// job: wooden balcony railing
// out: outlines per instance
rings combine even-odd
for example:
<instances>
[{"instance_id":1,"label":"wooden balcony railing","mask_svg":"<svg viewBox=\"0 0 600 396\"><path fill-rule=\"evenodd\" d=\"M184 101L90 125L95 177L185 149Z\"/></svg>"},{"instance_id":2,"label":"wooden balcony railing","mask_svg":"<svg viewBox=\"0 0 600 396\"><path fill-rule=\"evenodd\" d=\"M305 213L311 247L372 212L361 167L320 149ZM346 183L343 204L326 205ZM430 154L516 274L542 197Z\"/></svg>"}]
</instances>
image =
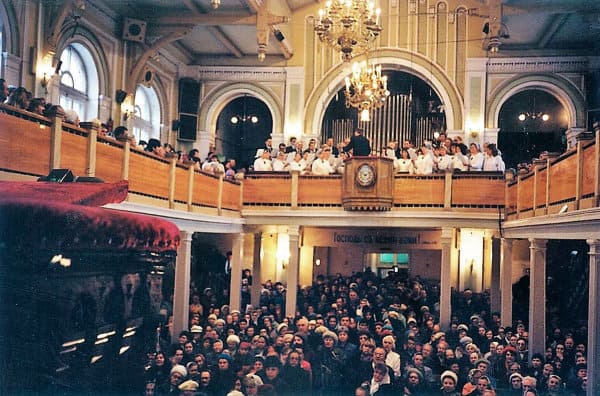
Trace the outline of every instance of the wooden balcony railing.
<instances>
[{"instance_id":1,"label":"wooden balcony railing","mask_svg":"<svg viewBox=\"0 0 600 396\"><path fill-rule=\"evenodd\" d=\"M594 136L584 135L578 140L576 149L567 152L557 157L550 157L534 163L533 171L517 175L514 181L507 183L506 190L506 219L518 219L557 213L566 207L570 211L598 207L600 203L600 186L599 182L600 168L600 151L598 142L600 137L600 130Z\"/></svg>"},{"instance_id":2,"label":"wooden balcony railing","mask_svg":"<svg viewBox=\"0 0 600 396\"><path fill-rule=\"evenodd\" d=\"M130 192L164 201L164 206L192 211L202 208L215 209L217 214L223 214L223 209L239 213L242 208L277 207L285 208L342 207L342 175L316 176L272 172L247 174L243 182L233 181L197 170L187 165L158 157L150 153L131 148L129 144L97 135L96 127L82 123L85 128L63 123L59 117L47 118L0 104L0 170L15 174L37 176L47 175L53 168L70 168L77 176L94 176L108 182L129 180ZM533 172L519 176L513 181L506 183L502 173L473 172L438 174L428 176L396 175L393 181L393 210L413 209L482 212L496 212L504 208L508 219L556 213L563 205L568 204L571 210L590 208L599 206L599 187L600 159L597 133L595 141L580 141L576 150L537 165Z\"/></svg>"},{"instance_id":3,"label":"wooden balcony railing","mask_svg":"<svg viewBox=\"0 0 600 396\"><path fill-rule=\"evenodd\" d=\"M170 208L175 208L177 203L187 205L187 210L193 211L195 207L215 208L220 215L224 209L239 212L241 208L241 186L239 182L229 180L197 170L190 166L178 163L175 159L164 159L147 152L131 148L129 143L117 141L110 138L98 136L96 127L88 123L85 128L63 123L60 117L47 118L0 104L0 170L13 173L35 176L45 176L53 168L69 168L78 176L96 177L108 182L128 180L130 192L162 200Z\"/></svg>"}]
</instances>

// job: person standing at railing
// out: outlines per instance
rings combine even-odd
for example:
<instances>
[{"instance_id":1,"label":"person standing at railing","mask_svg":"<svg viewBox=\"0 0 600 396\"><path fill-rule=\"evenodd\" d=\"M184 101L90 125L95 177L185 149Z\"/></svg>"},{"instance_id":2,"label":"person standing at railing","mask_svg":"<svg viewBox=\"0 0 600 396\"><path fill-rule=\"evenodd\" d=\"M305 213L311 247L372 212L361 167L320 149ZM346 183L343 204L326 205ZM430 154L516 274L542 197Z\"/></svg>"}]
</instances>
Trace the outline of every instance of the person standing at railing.
<instances>
[{"instance_id":1,"label":"person standing at railing","mask_svg":"<svg viewBox=\"0 0 600 396\"><path fill-rule=\"evenodd\" d=\"M481 153L479 145L476 143L471 143L469 147L470 152L469 161L469 171L482 171L484 163L484 158L482 153Z\"/></svg>"},{"instance_id":2,"label":"person standing at railing","mask_svg":"<svg viewBox=\"0 0 600 396\"><path fill-rule=\"evenodd\" d=\"M489 144L486 149L486 155L484 159L484 163L483 170L486 171L497 171L504 172L505 168L505 164L497 149L495 144Z\"/></svg>"},{"instance_id":3,"label":"person standing at railing","mask_svg":"<svg viewBox=\"0 0 600 396\"><path fill-rule=\"evenodd\" d=\"M439 148L439 154L436 158L436 163L437 169L439 172L443 172L448 171L452 169L452 163L453 159L449 154L448 156L446 146L442 145Z\"/></svg>"},{"instance_id":4,"label":"person standing at railing","mask_svg":"<svg viewBox=\"0 0 600 396\"><path fill-rule=\"evenodd\" d=\"M467 171L469 164L469 160L467 156L467 149L465 145L461 143L453 143L452 146L453 154L452 169L460 171Z\"/></svg>"},{"instance_id":5,"label":"person standing at railing","mask_svg":"<svg viewBox=\"0 0 600 396\"><path fill-rule=\"evenodd\" d=\"M415 173L418 175L429 175L433 173L434 161L429 149L425 144L420 149L417 158L414 162L415 169L416 169Z\"/></svg>"},{"instance_id":6,"label":"person standing at railing","mask_svg":"<svg viewBox=\"0 0 600 396\"><path fill-rule=\"evenodd\" d=\"M358 128L354 130L354 134L351 138L349 143L345 146L343 150L347 153L351 151L353 156L369 156L371 153L371 148L369 140L364 136L364 132L362 128Z\"/></svg>"},{"instance_id":7,"label":"person standing at railing","mask_svg":"<svg viewBox=\"0 0 600 396\"><path fill-rule=\"evenodd\" d=\"M312 164L312 174L315 175L323 175L323 176L331 174L335 172L334 168L330 165L329 158L331 154L331 149L328 147L321 150L319 154L319 158L315 159Z\"/></svg>"},{"instance_id":8,"label":"person standing at railing","mask_svg":"<svg viewBox=\"0 0 600 396\"><path fill-rule=\"evenodd\" d=\"M270 153L268 150L263 150L258 154L260 154L258 158L254 161L254 171L273 171L272 160L271 162Z\"/></svg>"}]
</instances>

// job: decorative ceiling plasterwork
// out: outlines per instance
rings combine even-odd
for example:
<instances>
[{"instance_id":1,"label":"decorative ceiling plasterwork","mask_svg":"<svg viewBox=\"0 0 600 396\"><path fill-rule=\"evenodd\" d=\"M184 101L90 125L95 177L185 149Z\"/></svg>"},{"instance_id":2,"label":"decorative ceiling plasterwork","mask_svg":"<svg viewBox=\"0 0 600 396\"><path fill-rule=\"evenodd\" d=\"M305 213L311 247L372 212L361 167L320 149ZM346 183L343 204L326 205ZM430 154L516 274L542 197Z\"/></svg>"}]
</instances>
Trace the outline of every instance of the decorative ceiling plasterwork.
<instances>
[{"instance_id":1,"label":"decorative ceiling plasterwork","mask_svg":"<svg viewBox=\"0 0 600 396\"><path fill-rule=\"evenodd\" d=\"M259 70L248 70L247 68L231 67L203 67L198 70L197 77L200 81L236 81L234 82L247 81L276 82L286 82L286 71L280 68L262 68Z\"/></svg>"}]
</instances>

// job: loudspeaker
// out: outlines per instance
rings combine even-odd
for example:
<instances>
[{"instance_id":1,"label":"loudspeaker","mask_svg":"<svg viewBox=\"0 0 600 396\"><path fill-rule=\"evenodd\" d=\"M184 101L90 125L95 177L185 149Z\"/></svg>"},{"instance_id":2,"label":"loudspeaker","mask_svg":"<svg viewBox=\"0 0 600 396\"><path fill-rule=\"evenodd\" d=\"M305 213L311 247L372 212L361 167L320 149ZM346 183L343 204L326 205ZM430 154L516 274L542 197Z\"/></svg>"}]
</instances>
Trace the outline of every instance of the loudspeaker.
<instances>
[{"instance_id":1,"label":"loudspeaker","mask_svg":"<svg viewBox=\"0 0 600 396\"><path fill-rule=\"evenodd\" d=\"M75 182L75 177L70 169L52 169L47 176L38 178L38 181L43 181L60 183L67 182Z\"/></svg>"},{"instance_id":2,"label":"loudspeaker","mask_svg":"<svg viewBox=\"0 0 600 396\"><path fill-rule=\"evenodd\" d=\"M184 114L180 114L179 128L178 133L178 139L181 140L196 141L197 121L197 116L193 115Z\"/></svg>"},{"instance_id":3,"label":"loudspeaker","mask_svg":"<svg viewBox=\"0 0 600 396\"><path fill-rule=\"evenodd\" d=\"M125 99L127 95L127 92L119 89L119 90L116 91L115 98L117 104L122 104Z\"/></svg>"},{"instance_id":4,"label":"loudspeaker","mask_svg":"<svg viewBox=\"0 0 600 396\"><path fill-rule=\"evenodd\" d=\"M147 22L131 18L125 18L123 27L122 38L126 40L144 43L145 39Z\"/></svg>"},{"instance_id":5,"label":"loudspeaker","mask_svg":"<svg viewBox=\"0 0 600 396\"><path fill-rule=\"evenodd\" d=\"M178 131L180 126L180 121L178 120L173 120L172 122L172 126L171 130L174 131Z\"/></svg>"},{"instance_id":6,"label":"loudspeaker","mask_svg":"<svg viewBox=\"0 0 600 396\"><path fill-rule=\"evenodd\" d=\"M197 114L199 105L200 86L199 82L193 79L187 78L183 78L179 80L179 112L182 113L193 114Z\"/></svg>"}]
</instances>

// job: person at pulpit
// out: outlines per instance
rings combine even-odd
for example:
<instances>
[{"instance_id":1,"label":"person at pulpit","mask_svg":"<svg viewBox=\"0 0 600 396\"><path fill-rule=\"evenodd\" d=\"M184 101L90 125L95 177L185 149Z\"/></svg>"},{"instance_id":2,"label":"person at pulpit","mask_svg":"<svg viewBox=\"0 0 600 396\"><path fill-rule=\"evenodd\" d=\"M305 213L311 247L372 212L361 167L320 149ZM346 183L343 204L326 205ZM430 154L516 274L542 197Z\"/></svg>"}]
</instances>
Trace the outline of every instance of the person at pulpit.
<instances>
[{"instance_id":1,"label":"person at pulpit","mask_svg":"<svg viewBox=\"0 0 600 396\"><path fill-rule=\"evenodd\" d=\"M369 156L371 153L371 147L368 139L364 136L364 132L362 128L357 128L354 132L354 134L351 138L349 143L345 146L343 150L347 153L351 151L353 156Z\"/></svg>"}]
</instances>

